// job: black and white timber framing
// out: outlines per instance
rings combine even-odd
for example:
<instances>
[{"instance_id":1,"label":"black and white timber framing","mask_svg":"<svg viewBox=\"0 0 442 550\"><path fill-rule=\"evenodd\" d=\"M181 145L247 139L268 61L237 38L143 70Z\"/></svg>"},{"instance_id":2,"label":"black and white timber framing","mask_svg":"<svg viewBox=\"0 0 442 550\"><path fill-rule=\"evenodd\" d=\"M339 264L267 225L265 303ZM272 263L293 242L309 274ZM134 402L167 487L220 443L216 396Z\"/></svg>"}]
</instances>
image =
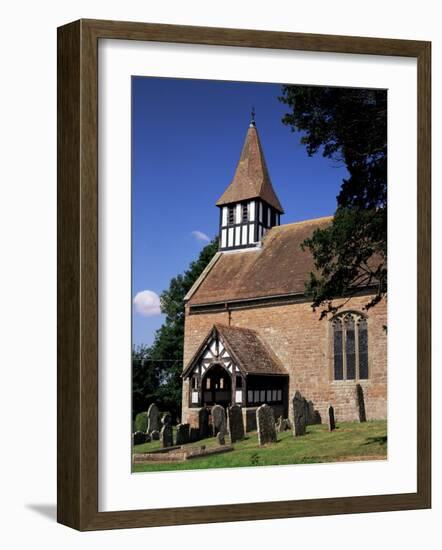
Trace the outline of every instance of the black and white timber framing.
<instances>
[{"instance_id":1,"label":"black and white timber framing","mask_svg":"<svg viewBox=\"0 0 442 550\"><path fill-rule=\"evenodd\" d=\"M220 236L219 247L221 251L225 251L252 248L258 246L261 240L269 229L280 224L280 212L259 198L220 206L220 225L219 234Z\"/></svg>"},{"instance_id":2,"label":"black and white timber framing","mask_svg":"<svg viewBox=\"0 0 442 550\"><path fill-rule=\"evenodd\" d=\"M235 404L245 407L257 407L264 403L282 407L284 411L288 411L288 375L261 373L249 374L243 367L240 362L236 360L232 351L218 330L214 327L199 349L190 363L183 373L183 378L189 380L189 400L187 406L191 408L209 407L216 404L226 407Z\"/></svg>"}]
</instances>

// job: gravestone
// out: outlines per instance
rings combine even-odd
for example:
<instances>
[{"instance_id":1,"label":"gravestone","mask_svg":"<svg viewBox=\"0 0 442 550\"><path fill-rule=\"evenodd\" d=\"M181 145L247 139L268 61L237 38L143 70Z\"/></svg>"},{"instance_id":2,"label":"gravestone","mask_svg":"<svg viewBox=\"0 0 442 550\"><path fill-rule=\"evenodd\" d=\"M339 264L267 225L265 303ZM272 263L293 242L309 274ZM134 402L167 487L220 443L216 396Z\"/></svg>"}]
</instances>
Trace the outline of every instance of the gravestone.
<instances>
[{"instance_id":1,"label":"gravestone","mask_svg":"<svg viewBox=\"0 0 442 550\"><path fill-rule=\"evenodd\" d=\"M226 416L225 411L223 407L219 405L214 405L211 410L213 428L214 430L214 435L216 435L220 432L225 435L226 431Z\"/></svg>"},{"instance_id":2,"label":"gravestone","mask_svg":"<svg viewBox=\"0 0 442 550\"><path fill-rule=\"evenodd\" d=\"M263 403L256 411L256 416L258 433L258 437L259 445L264 445L268 443L273 443L277 441L275 422L273 410L269 405Z\"/></svg>"},{"instance_id":3,"label":"gravestone","mask_svg":"<svg viewBox=\"0 0 442 550\"><path fill-rule=\"evenodd\" d=\"M306 408L305 404L306 402L299 391L296 391L293 400L293 414L294 418L293 427L293 435L296 437L300 436L305 435L306 431L306 417L305 419Z\"/></svg>"},{"instance_id":4,"label":"gravestone","mask_svg":"<svg viewBox=\"0 0 442 550\"><path fill-rule=\"evenodd\" d=\"M314 410L313 415L311 422L313 424L320 424L322 423L322 419L320 414L318 410Z\"/></svg>"},{"instance_id":5,"label":"gravestone","mask_svg":"<svg viewBox=\"0 0 442 550\"><path fill-rule=\"evenodd\" d=\"M219 431L217 435L217 440L220 445L225 445L225 436L224 432Z\"/></svg>"},{"instance_id":6,"label":"gravestone","mask_svg":"<svg viewBox=\"0 0 442 550\"><path fill-rule=\"evenodd\" d=\"M161 420L161 426L171 426L172 420L171 414L168 412L167 412L163 414Z\"/></svg>"},{"instance_id":7,"label":"gravestone","mask_svg":"<svg viewBox=\"0 0 442 550\"><path fill-rule=\"evenodd\" d=\"M152 441L161 439L160 438L160 432L157 430L153 430L150 434L151 439Z\"/></svg>"},{"instance_id":8,"label":"gravestone","mask_svg":"<svg viewBox=\"0 0 442 550\"><path fill-rule=\"evenodd\" d=\"M365 403L363 390L360 384L356 384L356 401L358 410L359 420L361 422L366 422L366 418Z\"/></svg>"},{"instance_id":9,"label":"gravestone","mask_svg":"<svg viewBox=\"0 0 442 550\"><path fill-rule=\"evenodd\" d=\"M243 419L242 410L239 405L234 405L228 408L228 418L229 428L231 443L242 440L245 434L244 429L244 423Z\"/></svg>"},{"instance_id":10,"label":"gravestone","mask_svg":"<svg viewBox=\"0 0 442 550\"><path fill-rule=\"evenodd\" d=\"M328 409L328 427L329 431L334 431L336 427L335 422L334 409L332 405L330 405Z\"/></svg>"},{"instance_id":11,"label":"gravestone","mask_svg":"<svg viewBox=\"0 0 442 550\"><path fill-rule=\"evenodd\" d=\"M303 399L304 403L304 412L305 424L307 425L312 423L313 411L313 404L311 401L307 401L304 397Z\"/></svg>"},{"instance_id":12,"label":"gravestone","mask_svg":"<svg viewBox=\"0 0 442 550\"><path fill-rule=\"evenodd\" d=\"M173 433L172 426L169 424L165 424L161 430L160 432L160 436L161 446L164 448L173 446Z\"/></svg>"},{"instance_id":13,"label":"gravestone","mask_svg":"<svg viewBox=\"0 0 442 550\"><path fill-rule=\"evenodd\" d=\"M133 445L138 445L142 444L146 442L146 435L144 432L138 431L133 434Z\"/></svg>"},{"instance_id":14,"label":"gravestone","mask_svg":"<svg viewBox=\"0 0 442 550\"><path fill-rule=\"evenodd\" d=\"M282 418L281 425L281 430L279 431L285 431L290 429L289 422L289 420L287 419Z\"/></svg>"},{"instance_id":15,"label":"gravestone","mask_svg":"<svg viewBox=\"0 0 442 550\"><path fill-rule=\"evenodd\" d=\"M189 432L189 442L195 442L199 440L200 438L200 432L199 428L194 427L190 427Z\"/></svg>"},{"instance_id":16,"label":"gravestone","mask_svg":"<svg viewBox=\"0 0 442 550\"><path fill-rule=\"evenodd\" d=\"M280 432L282 427L282 423L283 419L282 416L279 416L276 421L275 428L277 432Z\"/></svg>"},{"instance_id":17,"label":"gravestone","mask_svg":"<svg viewBox=\"0 0 442 550\"><path fill-rule=\"evenodd\" d=\"M287 430L288 428L287 423L287 419L285 419L281 416L280 416L277 421L276 424L276 431L279 432L283 432Z\"/></svg>"},{"instance_id":18,"label":"gravestone","mask_svg":"<svg viewBox=\"0 0 442 550\"><path fill-rule=\"evenodd\" d=\"M187 422L186 424L178 424L177 426L176 441L176 445L181 445L185 444L189 442L190 434L190 426Z\"/></svg>"},{"instance_id":19,"label":"gravestone","mask_svg":"<svg viewBox=\"0 0 442 550\"><path fill-rule=\"evenodd\" d=\"M152 431L161 429L160 428L159 418L160 416L159 409L155 403L152 403L149 407L147 413L148 421L147 428L147 432L149 435Z\"/></svg>"},{"instance_id":20,"label":"gravestone","mask_svg":"<svg viewBox=\"0 0 442 550\"><path fill-rule=\"evenodd\" d=\"M209 437L211 434L210 435L209 415L209 411L204 407L199 410L198 415L199 438L202 439Z\"/></svg>"}]
</instances>

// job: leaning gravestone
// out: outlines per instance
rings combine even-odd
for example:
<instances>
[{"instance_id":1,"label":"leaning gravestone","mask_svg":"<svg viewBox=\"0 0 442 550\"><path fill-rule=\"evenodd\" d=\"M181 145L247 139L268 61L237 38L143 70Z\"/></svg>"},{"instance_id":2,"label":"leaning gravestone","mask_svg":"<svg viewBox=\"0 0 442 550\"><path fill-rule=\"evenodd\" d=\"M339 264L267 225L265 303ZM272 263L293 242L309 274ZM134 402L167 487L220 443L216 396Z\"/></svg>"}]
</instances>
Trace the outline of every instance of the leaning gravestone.
<instances>
[{"instance_id":1,"label":"leaning gravestone","mask_svg":"<svg viewBox=\"0 0 442 550\"><path fill-rule=\"evenodd\" d=\"M366 422L366 417L365 404L363 390L360 384L356 384L356 401L358 410L359 420L361 422Z\"/></svg>"},{"instance_id":2,"label":"leaning gravestone","mask_svg":"<svg viewBox=\"0 0 442 550\"><path fill-rule=\"evenodd\" d=\"M293 400L293 412L294 418L293 427L293 435L296 437L300 436L305 435L306 431L306 420L305 415L306 409L305 404L305 400L299 391L296 391Z\"/></svg>"},{"instance_id":3,"label":"leaning gravestone","mask_svg":"<svg viewBox=\"0 0 442 550\"><path fill-rule=\"evenodd\" d=\"M185 444L189 442L190 434L190 426L187 422L186 424L178 424L177 426L176 441L176 445L180 445Z\"/></svg>"},{"instance_id":4,"label":"leaning gravestone","mask_svg":"<svg viewBox=\"0 0 442 550\"><path fill-rule=\"evenodd\" d=\"M199 438L202 439L206 438L210 436L209 415L209 411L204 407L198 411L198 422L199 434Z\"/></svg>"},{"instance_id":5,"label":"leaning gravestone","mask_svg":"<svg viewBox=\"0 0 442 550\"><path fill-rule=\"evenodd\" d=\"M159 415L160 416L159 410L156 404L152 403L149 407L147 413L148 421L147 428L147 432L149 435L152 431L156 430L160 429Z\"/></svg>"},{"instance_id":6,"label":"leaning gravestone","mask_svg":"<svg viewBox=\"0 0 442 550\"><path fill-rule=\"evenodd\" d=\"M333 406L331 404L328 409L328 427L329 431L334 431L336 427L335 421L334 410Z\"/></svg>"},{"instance_id":7,"label":"leaning gravestone","mask_svg":"<svg viewBox=\"0 0 442 550\"><path fill-rule=\"evenodd\" d=\"M214 436L221 432L224 435L226 432L226 418L225 411L223 407L219 405L214 405L211 410L213 428L214 430Z\"/></svg>"},{"instance_id":8,"label":"leaning gravestone","mask_svg":"<svg viewBox=\"0 0 442 550\"><path fill-rule=\"evenodd\" d=\"M229 428L231 443L242 440L245 434L243 417L241 407L238 405L234 405L228 408L228 418Z\"/></svg>"},{"instance_id":9,"label":"leaning gravestone","mask_svg":"<svg viewBox=\"0 0 442 550\"><path fill-rule=\"evenodd\" d=\"M266 404L262 404L256 411L256 415L259 445L263 445L269 443L273 443L277 441L275 422L273 411L271 407Z\"/></svg>"},{"instance_id":10,"label":"leaning gravestone","mask_svg":"<svg viewBox=\"0 0 442 550\"><path fill-rule=\"evenodd\" d=\"M164 425L160 432L160 436L161 446L164 448L173 446L173 435L172 426L169 424L165 424L167 425Z\"/></svg>"}]
</instances>

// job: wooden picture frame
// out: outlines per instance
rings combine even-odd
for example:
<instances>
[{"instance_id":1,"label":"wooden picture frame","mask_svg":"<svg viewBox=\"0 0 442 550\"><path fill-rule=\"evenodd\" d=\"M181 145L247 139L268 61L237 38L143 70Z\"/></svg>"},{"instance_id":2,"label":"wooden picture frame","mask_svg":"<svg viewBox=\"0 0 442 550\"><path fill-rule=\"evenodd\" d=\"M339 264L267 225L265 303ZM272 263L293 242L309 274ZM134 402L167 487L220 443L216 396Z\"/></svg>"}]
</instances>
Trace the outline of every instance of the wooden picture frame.
<instances>
[{"instance_id":1,"label":"wooden picture frame","mask_svg":"<svg viewBox=\"0 0 442 550\"><path fill-rule=\"evenodd\" d=\"M431 504L431 457L430 304L431 292L430 269L430 82L431 46L430 42L386 39L229 29L93 20L80 20L58 28L58 462L58 522L80 530L90 530L217 522L429 508ZM417 59L418 83L418 144L417 196L418 230L417 263L418 267L417 342L417 415L417 493L285 501L110 512L98 512L98 187L98 123L98 43L99 39L116 39L322 52L412 57Z\"/></svg>"}]
</instances>

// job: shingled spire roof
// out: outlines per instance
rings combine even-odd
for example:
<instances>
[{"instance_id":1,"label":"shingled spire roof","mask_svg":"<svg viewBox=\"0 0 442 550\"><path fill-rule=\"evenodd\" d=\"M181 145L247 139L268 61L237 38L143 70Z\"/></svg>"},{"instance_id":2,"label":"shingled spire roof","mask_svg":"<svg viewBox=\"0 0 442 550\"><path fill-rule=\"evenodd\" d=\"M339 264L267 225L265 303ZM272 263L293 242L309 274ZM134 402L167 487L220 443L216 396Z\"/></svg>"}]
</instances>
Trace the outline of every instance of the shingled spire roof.
<instances>
[{"instance_id":1,"label":"shingled spire roof","mask_svg":"<svg viewBox=\"0 0 442 550\"><path fill-rule=\"evenodd\" d=\"M281 213L284 212L282 207L272 185L265 161L257 129L253 118L246 135L246 137L239 161L232 181L215 205L220 206L256 198L262 199Z\"/></svg>"}]
</instances>

